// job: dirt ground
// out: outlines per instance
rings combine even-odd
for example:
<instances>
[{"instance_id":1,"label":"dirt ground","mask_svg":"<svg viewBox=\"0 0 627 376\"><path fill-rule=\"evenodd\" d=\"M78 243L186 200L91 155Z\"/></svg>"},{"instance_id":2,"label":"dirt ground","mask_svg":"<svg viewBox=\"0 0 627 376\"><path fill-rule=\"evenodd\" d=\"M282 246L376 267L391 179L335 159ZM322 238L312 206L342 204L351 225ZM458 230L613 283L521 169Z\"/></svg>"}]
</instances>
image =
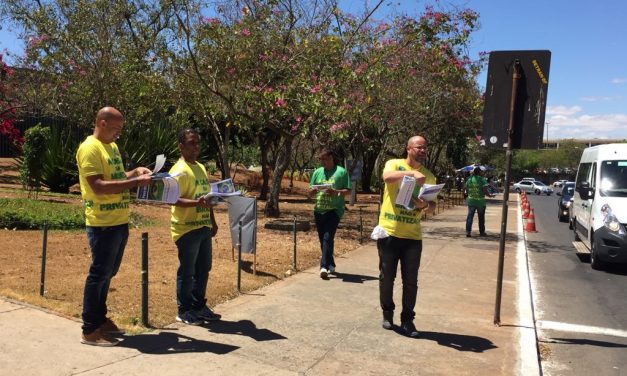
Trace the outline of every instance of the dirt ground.
<instances>
[{"instance_id":1,"label":"dirt ground","mask_svg":"<svg viewBox=\"0 0 627 376\"><path fill-rule=\"evenodd\" d=\"M48 232L45 272L45 295L39 296L42 261L43 231L14 231L10 229L0 229L0 295L46 308L66 316L80 318L83 286L90 261L90 256L85 233L81 231L52 231ZM131 229L128 243L119 273L112 281L108 301L110 315L130 331L141 331L141 234L147 231L149 238L149 321L151 326L160 327L173 322L176 314L175 281L178 264L176 248L170 236L169 225L169 206L135 202L130 209L154 221L152 226ZM289 276L292 268L293 236L291 232L268 230L263 227L270 219L263 217L264 201L258 201L257 269L253 276L253 255L243 255L242 261L241 291L248 292ZM219 205L216 210L219 232L213 242L213 265L207 289L207 298L209 307L237 296L237 263L233 257L230 237L227 227L228 215L226 205ZM376 222L378 195L359 195L357 204L349 207L341 225L349 226L338 230L335 245L338 267L341 271L342 255L358 247L360 238L359 224L360 210L364 224L364 242ZM313 202L306 200L304 193L309 185L305 182L295 182L295 188L281 195L280 207L283 219L292 220L294 215L300 220L313 221ZM314 226L310 231L297 233L297 269L302 270L318 264L321 251ZM19 184L18 174L11 159L0 159L0 197L26 197ZM80 195L56 195L40 192L39 200L63 200L69 205L81 205ZM243 172L236 175L236 183L256 186L258 178ZM251 188L250 194L257 194Z\"/></svg>"}]
</instances>

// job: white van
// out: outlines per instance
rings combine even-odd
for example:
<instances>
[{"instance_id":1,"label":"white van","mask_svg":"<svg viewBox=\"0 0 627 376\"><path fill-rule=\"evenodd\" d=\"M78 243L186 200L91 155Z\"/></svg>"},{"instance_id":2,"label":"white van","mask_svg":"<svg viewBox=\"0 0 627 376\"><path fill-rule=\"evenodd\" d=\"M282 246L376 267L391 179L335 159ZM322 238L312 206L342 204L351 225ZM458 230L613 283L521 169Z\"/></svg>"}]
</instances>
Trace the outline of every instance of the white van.
<instances>
[{"instance_id":1,"label":"white van","mask_svg":"<svg viewBox=\"0 0 627 376\"><path fill-rule=\"evenodd\" d=\"M585 149L581 158L576 179L574 198L572 208L571 226L574 230L576 240L580 240L590 251L590 260L592 269L602 269L605 263L627 263L627 143L599 145Z\"/></svg>"}]
</instances>

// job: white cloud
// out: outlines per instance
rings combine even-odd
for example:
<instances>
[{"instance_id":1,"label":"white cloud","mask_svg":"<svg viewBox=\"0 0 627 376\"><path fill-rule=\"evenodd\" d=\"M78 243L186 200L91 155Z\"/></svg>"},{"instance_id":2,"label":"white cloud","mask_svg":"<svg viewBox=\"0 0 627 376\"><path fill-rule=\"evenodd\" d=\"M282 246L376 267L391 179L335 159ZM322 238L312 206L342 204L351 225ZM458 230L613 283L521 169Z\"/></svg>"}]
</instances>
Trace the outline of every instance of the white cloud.
<instances>
[{"instance_id":1,"label":"white cloud","mask_svg":"<svg viewBox=\"0 0 627 376\"><path fill-rule=\"evenodd\" d=\"M621 96L586 96L579 98L583 101L588 102L590 102L614 101L621 100L624 98Z\"/></svg>"},{"instance_id":2,"label":"white cloud","mask_svg":"<svg viewBox=\"0 0 627 376\"><path fill-rule=\"evenodd\" d=\"M627 114L605 114L597 115L581 114L573 117L576 113L569 115L557 115L549 114L547 109L547 115L546 122L549 123L549 139L566 139L570 138L589 139L627 139Z\"/></svg>"},{"instance_id":3,"label":"white cloud","mask_svg":"<svg viewBox=\"0 0 627 376\"><path fill-rule=\"evenodd\" d=\"M627 83L627 78L623 77L619 77L611 80L611 83L616 84L622 84Z\"/></svg>"},{"instance_id":4,"label":"white cloud","mask_svg":"<svg viewBox=\"0 0 627 376\"><path fill-rule=\"evenodd\" d=\"M573 106L569 107L565 106L547 106L546 110L546 114L550 116L570 116L575 114L582 111L581 107L577 106Z\"/></svg>"}]
</instances>

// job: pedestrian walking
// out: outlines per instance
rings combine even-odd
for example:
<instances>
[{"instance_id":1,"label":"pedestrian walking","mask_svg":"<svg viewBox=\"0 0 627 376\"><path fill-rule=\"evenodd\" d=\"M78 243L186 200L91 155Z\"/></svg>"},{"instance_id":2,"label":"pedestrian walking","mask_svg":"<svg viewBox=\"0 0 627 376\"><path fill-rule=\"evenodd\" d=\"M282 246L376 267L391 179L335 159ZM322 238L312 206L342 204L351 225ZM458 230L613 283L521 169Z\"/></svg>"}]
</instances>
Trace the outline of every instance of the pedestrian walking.
<instances>
[{"instance_id":1,"label":"pedestrian walking","mask_svg":"<svg viewBox=\"0 0 627 376\"><path fill-rule=\"evenodd\" d=\"M379 223L372 236L377 238L377 245L379 257L379 279L380 303L383 313L382 325L384 329L392 329L395 306L393 299L393 288L399 262L401 266L402 288L402 311L400 316L402 333L410 337L418 337L419 334L414 324L416 299L418 287L417 282L422 250L422 241L421 218L423 213L432 213L435 209L435 202L428 202L418 198L413 198L414 209L410 210L400 205L395 204L401 182L406 175L415 179L417 189L424 184L436 184L436 178L424 165L427 154L427 143L423 136L413 136L406 142L406 159L393 159L386 162L383 172L384 191L379 218Z\"/></svg>"},{"instance_id":2,"label":"pedestrian walking","mask_svg":"<svg viewBox=\"0 0 627 376\"><path fill-rule=\"evenodd\" d=\"M329 149L323 149L319 154L319 159L322 166L315 170L311 178L309 196L315 195L314 217L321 247L320 272L320 277L324 279L328 278L328 273L335 273L336 265L334 258L334 239L337 228L344 213L345 203L345 195L349 193L351 189L351 183L350 178L346 170L342 167L336 164L333 156L333 152Z\"/></svg>"},{"instance_id":3,"label":"pedestrian walking","mask_svg":"<svg viewBox=\"0 0 627 376\"><path fill-rule=\"evenodd\" d=\"M191 325L199 325L207 321L216 321L222 317L218 314L213 312L206 304L206 292L209 273L212 267L212 238L217 234L218 228L214 215L213 206L210 199L206 199L205 195L210 191L210 185L207 173L204 165L197 161L201 149L200 136L197 130L191 129L184 129L178 133L178 144L181 154L179 159L169 171L170 175L175 175L179 186L180 197L171 210L171 236L177 247L179 263L176 280L176 293L178 312L175 320Z\"/></svg>"},{"instance_id":4,"label":"pedestrian walking","mask_svg":"<svg viewBox=\"0 0 627 376\"><path fill-rule=\"evenodd\" d=\"M478 216L479 236L487 236L485 229L485 219L486 203L485 196L493 197L489 190L489 185L486 179L482 176L483 172L480 167L475 167L471 176L467 180L465 184L467 193L467 202L468 210L466 222L466 236L470 238L475 211Z\"/></svg>"},{"instance_id":5,"label":"pedestrian walking","mask_svg":"<svg viewBox=\"0 0 627 376\"><path fill-rule=\"evenodd\" d=\"M107 297L111 280L118 272L123 256L128 237L129 206L130 196L129 189L150 184L150 170L144 167L139 167L126 173L121 155L115 142L121 134L124 124L124 116L114 107L104 107L97 112L93 134L87 137L79 146L76 155L81 193L85 209L86 231L92 259L84 287L82 317L83 321L81 343L98 346L114 346L120 342L110 334L121 333L119 328L108 316Z\"/></svg>"}]
</instances>

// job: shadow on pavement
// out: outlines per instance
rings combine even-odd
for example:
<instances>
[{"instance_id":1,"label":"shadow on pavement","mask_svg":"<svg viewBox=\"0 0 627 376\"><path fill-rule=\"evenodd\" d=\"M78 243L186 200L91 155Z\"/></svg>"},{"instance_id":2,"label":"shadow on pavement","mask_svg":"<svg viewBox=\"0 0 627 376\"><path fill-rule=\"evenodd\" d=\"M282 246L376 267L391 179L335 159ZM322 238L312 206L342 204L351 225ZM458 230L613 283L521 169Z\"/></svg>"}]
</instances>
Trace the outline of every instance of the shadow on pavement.
<instances>
[{"instance_id":1,"label":"shadow on pavement","mask_svg":"<svg viewBox=\"0 0 627 376\"><path fill-rule=\"evenodd\" d=\"M500 233L494 233L488 232L488 236L479 236L475 233L471 238L467 238L464 226L452 227L430 227L428 223L423 223L423 232L425 238L448 239L452 240L459 239L467 239L467 241L475 241L479 240L496 242L500 242ZM506 242L514 242L518 241L518 235L510 232L507 232L505 238Z\"/></svg>"},{"instance_id":2,"label":"shadow on pavement","mask_svg":"<svg viewBox=\"0 0 627 376\"><path fill-rule=\"evenodd\" d=\"M376 277L363 275L353 274L335 272L335 278L338 279L342 279L342 282L354 283L358 283L362 284L366 281L377 280L380 278Z\"/></svg>"},{"instance_id":3,"label":"shadow on pavement","mask_svg":"<svg viewBox=\"0 0 627 376\"><path fill-rule=\"evenodd\" d=\"M247 336L257 341L266 341L284 339L288 339L285 337L268 329L263 329L257 328L255 324L250 320L230 321L221 320L219 321L211 322L209 325L205 326L210 332L224 334L231 334Z\"/></svg>"},{"instance_id":4,"label":"shadow on pavement","mask_svg":"<svg viewBox=\"0 0 627 376\"><path fill-rule=\"evenodd\" d=\"M552 343L563 344L586 345L613 348L627 348L627 344L616 343L614 342L601 341L586 339L580 339L558 338L554 338L549 341L544 341L542 342Z\"/></svg>"},{"instance_id":5,"label":"shadow on pavement","mask_svg":"<svg viewBox=\"0 0 627 376\"><path fill-rule=\"evenodd\" d=\"M490 340L482 337L458 334L424 331L419 331L419 337L415 339L425 339L435 341L440 345L448 347L460 351L468 351L480 353L489 350L497 348ZM395 326L395 331L401 335L400 327Z\"/></svg>"},{"instance_id":6,"label":"shadow on pavement","mask_svg":"<svg viewBox=\"0 0 627 376\"><path fill-rule=\"evenodd\" d=\"M252 261L241 260L241 265L242 271L243 271L249 274L253 274ZM276 275L258 270L256 272L256 276L267 277L271 277L277 280L279 279Z\"/></svg>"},{"instance_id":7,"label":"shadow on pavement","mask_svg":"<svg viewBox=\"0 0 627 376\"><path fill-rule=\"evenodd\" d=\"M149 354L163 355L183 353L197 353L208 352L223 355L238 349L240 347L229 345L205 341L170 332L161 332L157 335L151 334L142 334L130 336L124 336L119 345L121 347L136 349L142 353Z\"/></svg>"}]
</instances>

